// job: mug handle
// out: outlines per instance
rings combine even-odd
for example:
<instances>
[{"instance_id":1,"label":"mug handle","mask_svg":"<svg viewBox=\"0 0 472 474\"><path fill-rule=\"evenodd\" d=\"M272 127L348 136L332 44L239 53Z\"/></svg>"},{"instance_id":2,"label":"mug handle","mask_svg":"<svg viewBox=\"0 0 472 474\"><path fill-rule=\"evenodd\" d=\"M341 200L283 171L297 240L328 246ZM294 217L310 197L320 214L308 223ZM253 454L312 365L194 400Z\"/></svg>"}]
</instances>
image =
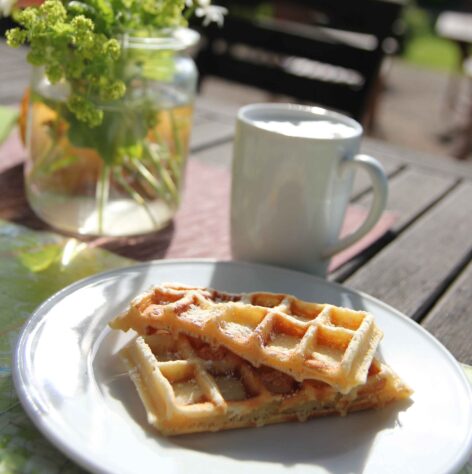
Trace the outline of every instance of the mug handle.
<instances>
[{"instance_id":1,"label":"mug handle","mask_svg":"<svg viewBox=\"0 0 472 474\"><path fill-rule=\"evenodd\" d=\"M351 160L342 162L342 167L359 167L367 171L371 180L373 188L373 201L368 215L362 224L357 230L340 240L323 251L323 257L328 258L343 250L357 241L370 231L378 221L386 206L388 191L387 179L380 163L375 159L367 155L359 154Z\"/></svg>"}]
</instances>

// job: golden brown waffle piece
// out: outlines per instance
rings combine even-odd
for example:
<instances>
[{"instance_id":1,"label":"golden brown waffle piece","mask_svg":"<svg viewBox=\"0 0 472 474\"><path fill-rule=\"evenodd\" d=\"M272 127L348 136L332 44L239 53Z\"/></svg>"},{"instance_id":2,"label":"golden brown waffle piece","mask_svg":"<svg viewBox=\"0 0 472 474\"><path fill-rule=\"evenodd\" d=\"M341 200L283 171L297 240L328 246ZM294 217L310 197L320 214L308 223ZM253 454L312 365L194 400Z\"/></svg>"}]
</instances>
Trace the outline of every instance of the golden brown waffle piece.
<instances>
[{"instance_id":1,"label":"golden brown waffle piece","mask_svg":"<svg viewBox=\"0 0 472 474\"><path fill-rule=\"evenodd\" d=\"M370 367L366 384L347 395L341 394L323 382L311 381L297 382L292 377L267 367L262 366L255 368L242 359L223 348L215 349L196 339L181 335L176 338L167 333L158 333L144 338L139 336L120 352L128 367L131 378L136 386L146 409L148 421L165 435L171 435L264 425L289 421L303 421L309 418L381 407L388 403L409 397L411 391L387 366L375 360Z\"/></svg>"},{"instance_id":2,"label":"golden brown waffle piece","mask_svg":"<svg viewBox=\"0 0 472 474\"><path fill-rule=\"evenodd\" d=\"M125 330L134 329L139 335L148 335L162 328L176 334L181 333L200 338L212 345L223 346L256 366L265 365L290 375L297 380L313 379L326 382L342 393L347 393L353 388L366 382L368 370L382 335L375 323L371 314L331 305L305 302L290 295L268 293L228 294L209 289L185 287L177 284L160 285L133 300L128 310L110 323L111 328Z\"/></svg>"}]
</instances>

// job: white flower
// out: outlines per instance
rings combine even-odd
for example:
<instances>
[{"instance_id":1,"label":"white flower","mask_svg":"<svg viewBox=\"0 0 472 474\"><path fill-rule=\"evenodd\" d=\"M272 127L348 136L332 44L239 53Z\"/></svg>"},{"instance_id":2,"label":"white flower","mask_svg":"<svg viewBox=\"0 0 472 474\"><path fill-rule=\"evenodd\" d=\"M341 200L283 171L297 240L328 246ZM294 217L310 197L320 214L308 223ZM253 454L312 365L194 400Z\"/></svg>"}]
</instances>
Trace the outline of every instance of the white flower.
<instances>
[{"instance_id":1,"label":"white flower","mask_svg":"<svg viewBox=\"0 0 472 474\"><path fill-rule=\"evenodd\" d=\"M5 15L5 17L10 15L14 5L16 2L16 0L0 0L0 17Z\"/></svg>"},{"instance_id":2,"label":"white flower","mask_svg":"<svg viewBox=\"0 0 472 474\"><path fill-rule=\"evenodd\" d=\"M198 2L201 6L196 9L195 14L198 17L204 17L203 25L206 26L210 23L213 22L217 23L220 26L222 26L224 22L224 16L227 12L227 8L220 6L213 5L215 6L209 5L203 6L202 3L205 3L206 0L198 0Z\"/></svg>"},{"instance_id":3,"label":"white flower","mask_svg":"<svg viewBox=\"0 0 472 474\"><path fill-rule=\"evenodd\" d=\"M211 0L186 0L185 3L187 7L193 7L191 6L200 7L207 7L211 4Z\"/></svg>"}]
</instances>

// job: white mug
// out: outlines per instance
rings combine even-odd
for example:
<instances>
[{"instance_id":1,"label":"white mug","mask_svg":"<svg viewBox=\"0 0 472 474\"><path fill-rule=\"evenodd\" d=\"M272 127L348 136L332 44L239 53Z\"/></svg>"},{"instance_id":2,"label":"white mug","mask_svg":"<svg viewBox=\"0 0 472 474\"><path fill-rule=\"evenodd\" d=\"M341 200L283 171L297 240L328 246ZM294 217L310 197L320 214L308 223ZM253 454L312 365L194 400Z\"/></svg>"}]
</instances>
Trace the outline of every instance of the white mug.
<instances>
[{"instance_id":1,"label":"white mug","mask_svg":"<svg viewBox=\"0 0 472 474\"><path fill-rule=\"evenodd\" d=\"M253 104L240 108L238 115L233 156L231 203L231 245L233 257L241 260L262 262L297 269L325 277L330 258L364 236L378 221L385 207L387 196L387 181L381 165L372 157L358 154L363 131L361 125L351 118L322 108L290 104ZM368 172L373 186L373 200L369 214L358 229L343 239L338 238L350 198L355 168L362 168Z\"/></svg>"}]
</instances>

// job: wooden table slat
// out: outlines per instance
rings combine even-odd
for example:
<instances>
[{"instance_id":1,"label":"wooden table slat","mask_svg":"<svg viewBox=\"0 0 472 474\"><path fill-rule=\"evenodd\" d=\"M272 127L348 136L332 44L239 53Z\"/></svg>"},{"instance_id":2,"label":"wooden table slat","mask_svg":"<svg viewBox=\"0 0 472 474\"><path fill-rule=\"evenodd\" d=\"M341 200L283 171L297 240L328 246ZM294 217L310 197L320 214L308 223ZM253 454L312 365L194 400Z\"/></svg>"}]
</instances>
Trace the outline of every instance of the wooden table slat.
<instances>
[{"instance_id":1,"label":"wooden table slat","mask_svg":"<svg viewBox=\"0 0 472 474\"><path fill-rule=\"evenodd\" d=\"M196 104L198 109L206 116L216 121L225 121L229 123L234 122L238 112L242 104L235 104L225 103L220 100L211 98L211 97L199 95L196 100Z\"/></svg>"},{"instance_id":2,"label":"wooden table slat","mask_svg":"<svg viewBox=\"0 0 472 474\"><path fill-rule=\"evenodd\" d=\"M462 178L472 179L472 167L467 160L456 160L449 156L441 156L406 148L370 138L363 139L363 151L377 158L381 156L385 158L420 168L427 171L433 170Z\"/></svg>"},{"instance_id":3,"label":"wooden table slat","mask_svg":"<svg viewBox=\"0 0 472 474\"><path fill-rule=\"evenodd\" d=\"M392 242L376 255L345 282L349 286L368 293L384 301L408 315L416 318L420 317L427 306L438 297L444 283L456 269L472 246L472 220L470 216L470 204L472 200L472 184L468 182L460 185Z\"/></svg>"},{"instance_id":4,"label":"wooden table slat","mask_svg":"<svg viewBox=\"0 0 472 474\"><path fill-rule=\"evenodd\" d=\"M230 168L232 159L232 150L233 146L232 142L214 146L210 148L204 149L191 154L191 158L197 159L206 163L225 167L228 169Z\"/></svg>"},{"instance_id":5,"label":"wooden table slat","mask_svg":"<svg viewBox=\"0 0 472 474\"><path fill-rule=\"evenodd\" d=\"M398 213L399 218L395 223L393 230L398 231L408 224L448 192L455 184L458 181L453 177L430 173L425 173L413 168L408 168L389 180L389 195L387 205L387 209ZM362 197L355 203L366 206L370 206L371 195L367 195Z\"/></svg>"},{"instance_id":6,"label":"wooden table slat","mask_svg":"<svg viewBox=\"0 0 472 474\"><path fill-rule=\"evenodd\" d=\"M443 343L452 353L457 359L464 363L472 364L471 339L471 333L472 315L470 310L470 306L472 298L472 263L469 264L457 280L447 291L434 307L427 317L422 323L423 327L429 331Z\"/></svg>"},{"instance_id":7,"label":"wooden table slat","mask_svg":"<svg viewBox=\"0 0 472 474\"><path fill-rule=\"evenodd\" d=\"M330 275L331 280L343 282L378 252L431 206L453 188L457 181L454 177L440 175L432 173L423 173L413 168L406 168L392 177L389 181L389 195L387 205L387 210L395 212L398 217L389 232L379 241L364 252L354 258ZM367 208L371 206L372 193L369 192L353 202Z\"/></svg>"},{"instance_id":8,"label":"wooden table slat","mask_svg":"<svg viewBox=\"0 0 472 474\"><path fill-rule=\"evenodd\" d=\"M234 126L224 123L211 122L200 122L195 124L192 131L190 142L190 150L195 151L226 141L230 141L234 134Z\"/></svg>"},{"instance_id":9,"label":"wooden table slat","mask_svg":"<svg viewBox=\"0 0 472 474\"><path fill-rule=\"evenodd\" d=\"M370 178L366 171L360 169L355 175L352 192L353 200L356 200L359 196L364 194L372 189L371 182ZM398 161L389 160L379 157L378 160L381 164L387 177L392 176L399 172L402 166Z\"/></svg>"}]
</instances>

